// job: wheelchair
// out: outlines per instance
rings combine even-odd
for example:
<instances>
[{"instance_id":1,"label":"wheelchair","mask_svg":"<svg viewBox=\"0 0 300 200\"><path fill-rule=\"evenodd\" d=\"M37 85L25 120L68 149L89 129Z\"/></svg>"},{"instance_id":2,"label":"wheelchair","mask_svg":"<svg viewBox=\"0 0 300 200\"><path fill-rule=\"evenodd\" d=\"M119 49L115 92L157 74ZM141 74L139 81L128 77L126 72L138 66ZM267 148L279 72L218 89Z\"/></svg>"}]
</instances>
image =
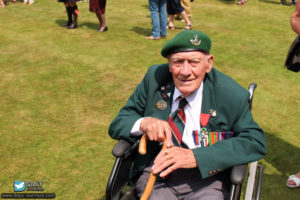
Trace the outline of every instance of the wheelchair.
<instances>
[{"instance_id":1,"label":"wheelchair","mask_svg":"<svg viewBox=\"0 0 300 200\"><path fill-rule=\"evenodd\" d=\"M134 200L138 199L135 195L134 191L135 187L133 186L129 186L129 173L131 164L133 161L135 153L138 150L139 142L133 143L122 139L113 147L112 154L116 159L106 186L106 200ZM246 185L244 200L259 200L262 183L263 173L264 168L262 165L258 165L258 160L249 164L244 164L232 167L231 171L230 182L231 180L230 200L239 200L241 197L242 186L247 173L248 174L247 183L247 187ZM252 107L253 95L257 85L255 82L250 84L248 89L250 94L249 102L250 110Z\"/></svg>"}]
</instances>

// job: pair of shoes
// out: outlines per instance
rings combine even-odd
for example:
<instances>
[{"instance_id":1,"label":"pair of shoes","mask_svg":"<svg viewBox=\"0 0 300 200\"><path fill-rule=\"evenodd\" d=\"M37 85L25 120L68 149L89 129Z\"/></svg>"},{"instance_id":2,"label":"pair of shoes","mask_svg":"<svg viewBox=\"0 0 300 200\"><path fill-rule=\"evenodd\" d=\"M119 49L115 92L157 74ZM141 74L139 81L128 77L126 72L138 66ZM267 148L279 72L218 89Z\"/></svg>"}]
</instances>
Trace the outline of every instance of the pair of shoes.
<instances>
[{"instance_id":1,"label":"pair of shoes","mask_svg":"<svg viewBox=\"0 0 300 200\"><path fill-rule=\"evenodd\" d=\"M108 27L107 26L103 29L99 28L98 31L99 32L104 32L108 31Z\"/></svg>"},{"instance_id":2,"label":"pair of shoes","mask_svg":"<svg viewBox=\"0 0 300 200\"><path fill-rule=\"evenodd\" d=\"M160 39L164 39L168 36L163 35L162 36L161 34Z\"/></svg>"},{"instance_id":3,"label":"pair of shoes","mask_svg":"<svg viewBox=\"0 0 300 200\"><path fill-rule=\"evenodd\" d=\"M287 181L286 185L290 188L296 188L300 187L300 178L296 177L295 175L291 175L291 177L290 175L288 181L292 181L296 184L295 185L293 184L289 184Z\"/></svg>"},{"instance_id":4,"label":"pair of shoes","mask_svg":"<svg viewBox=\"0 0 300 200\"><path fill-rule=\"evenodd\" d=\"M175 30L175 27L170 25L169 26L168 24L167 29L171 30Z\"/></svg>"},{"instance_id":5,"label":"pair of shoes","mask_svg":"<svg viewBox=\"0 0 300 200\"><path fill-rule=\"evenodd\" d=\"M67 22L63 24L62 23L61 27L68 27L73 23L71 22Z\"/></svg>"},{"instance_id":6,"label":"pair of shoes","mask_svg":"<svg viewBox=\"0 0 300 200\"><path fill-rule=\"evenodd\" d=\"M69 26L67 26L67 29L74 29L78 27L77 23L73 23Z\"/></svg>"},{"instance_id":7,"label":"pair of shoes","mask_svg":"<svg viewBox=\"0 0 300 200\"><path fill-rule=\"evenodd\" d=\"M189 24L185 26L184 30L191 30L192 28L192 24Z\"/></svg>"},{"instance_id":8,"label":"pair of shoes","mask_svg":"<svg viewBox=\"0 0 300 200\"><path fill-rule=\"evenodd\" d=\"M147 40L158 40L162 37L147 36L149 37L146 37Z\"/></svg>"}]
</instances>

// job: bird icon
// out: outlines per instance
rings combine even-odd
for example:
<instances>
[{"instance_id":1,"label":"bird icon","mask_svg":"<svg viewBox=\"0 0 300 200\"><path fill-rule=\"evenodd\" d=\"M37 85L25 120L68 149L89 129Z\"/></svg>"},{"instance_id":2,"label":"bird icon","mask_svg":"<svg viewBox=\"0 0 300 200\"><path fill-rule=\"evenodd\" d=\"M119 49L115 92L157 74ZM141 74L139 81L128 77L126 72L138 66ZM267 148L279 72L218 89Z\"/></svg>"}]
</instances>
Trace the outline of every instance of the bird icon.
<instances>
[{"instance_id":1,"label":"bird icon","mask_svg":"<svg viewBox=\"0 0 300 200\"><path fill-rule=\"evenodd\" d=\"M14 191L16 192L20 192L24 191L26 186L25 187L25 182L23 181L15 181L14 184Z\"/></svg>"},{"instance_id":2,"label":"bird icon","mask_svg":"<svg viewBox=\"0 0 300 200\"><path fill-rule=\"evenodd\" d=\"M15 184L15 186L18 190L19 189L23 188L25 183L23 182L19 183L21 184Z\"/></svg>"}]
</instances>

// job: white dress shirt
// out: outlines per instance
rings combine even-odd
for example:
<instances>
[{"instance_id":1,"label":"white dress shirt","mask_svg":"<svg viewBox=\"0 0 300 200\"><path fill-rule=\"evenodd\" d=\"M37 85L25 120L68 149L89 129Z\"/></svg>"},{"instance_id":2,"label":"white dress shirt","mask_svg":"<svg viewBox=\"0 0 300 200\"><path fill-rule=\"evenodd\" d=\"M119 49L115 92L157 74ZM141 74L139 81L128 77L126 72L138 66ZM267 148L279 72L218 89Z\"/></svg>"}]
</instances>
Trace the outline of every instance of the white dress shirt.
<instances>
[{"instance_id":1,"label":"white dress shirt","mask_svg":"<svg viewBox=\"0 0 300 200\"><path fill-rule=\"evenodd\" d=\"M184 108L184 110L186 117L186 122L184 132L182 139L182 142L187 145L190 149L192 149L196 147L194 141L193 135L192 135L194 130L200 130L201 126L200 125L200 116L202 103L203 89L203 82L202 82L199 88L193 93L185 99L189 102L188 103ZM173 101L171 107L171 112L170 116L177 108L178 110L179 103L179 99L178 97L182 96L181 92L175 87L174 93L173 96ZM141 121L145 118L140 118L140 119L136 121L131 131L131 135L136 136L142 135L144 133L139 130L140 125Z\"/></svg>"}]
</instances>

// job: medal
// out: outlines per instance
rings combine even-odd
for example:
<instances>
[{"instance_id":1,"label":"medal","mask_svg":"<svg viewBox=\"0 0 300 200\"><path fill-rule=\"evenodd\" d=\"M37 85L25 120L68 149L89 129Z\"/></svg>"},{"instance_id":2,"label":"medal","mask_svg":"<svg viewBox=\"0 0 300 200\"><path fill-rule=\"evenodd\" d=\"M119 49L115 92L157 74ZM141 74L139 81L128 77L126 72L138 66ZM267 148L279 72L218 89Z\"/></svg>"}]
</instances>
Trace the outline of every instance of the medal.
<instances>
[{"instance_id":1,"label":"medal","mask_svg":"<svg viewBox=\"0 0 300 200\"><path fill-rule=\"evenodd\" d=\"M159 100L155 105L158 110L163 110L167 108L167 103L163 100Z\"/></svg>"}]
</instances>

